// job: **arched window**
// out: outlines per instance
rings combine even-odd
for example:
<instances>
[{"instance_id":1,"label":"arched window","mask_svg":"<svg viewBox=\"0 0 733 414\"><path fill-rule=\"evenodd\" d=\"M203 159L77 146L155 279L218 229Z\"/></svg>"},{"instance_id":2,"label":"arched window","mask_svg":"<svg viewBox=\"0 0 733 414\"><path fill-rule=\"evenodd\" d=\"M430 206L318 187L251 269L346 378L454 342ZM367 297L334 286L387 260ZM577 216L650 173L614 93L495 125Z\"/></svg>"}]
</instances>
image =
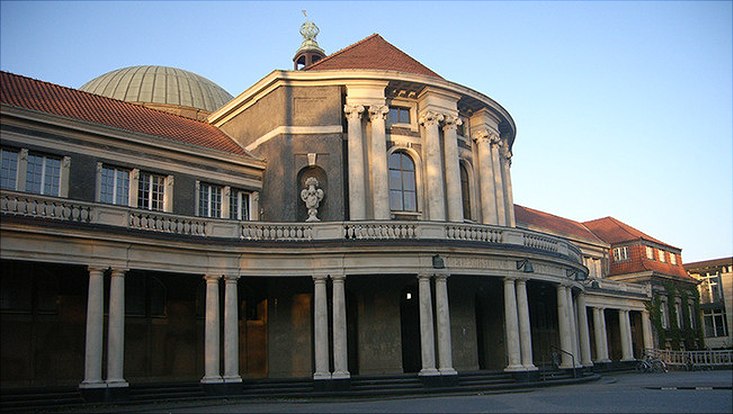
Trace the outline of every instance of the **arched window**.
<instances>
[{"instance_id":1,"label":"arched window","mask_svg":"<svg viewBox=\"0 0 733 414\"><path fill-rule=\"evenodd\" d=\"M413 212L417 211L416 194L416 185L415 164L411 158L406 154L402 152L394 152L389 157L389 173L390 207L392 211L408 211Z\"/></svg>"},{"instance_id":2,"label":"arched window","mask_svg":"<svg viewBox=\"0 0 733 414\"><path fill-rule=\"evenodd\" d=\"M463 217L466 219L471 219L471 202L469 182L469 176L468 171L465 164L460 164L460 176L461 190L463 210Z\"/></svg>"}]
</instances>

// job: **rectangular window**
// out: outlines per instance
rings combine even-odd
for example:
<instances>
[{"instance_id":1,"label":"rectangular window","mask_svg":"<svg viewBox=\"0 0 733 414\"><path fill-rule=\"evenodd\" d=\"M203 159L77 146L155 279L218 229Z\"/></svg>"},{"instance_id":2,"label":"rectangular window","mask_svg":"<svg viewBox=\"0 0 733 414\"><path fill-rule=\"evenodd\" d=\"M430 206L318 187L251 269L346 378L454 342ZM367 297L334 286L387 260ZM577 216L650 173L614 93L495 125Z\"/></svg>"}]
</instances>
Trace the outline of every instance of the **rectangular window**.
<instances>
[{"instance_id":1,"label":"rectangular window","mask_svg":"<svg viewBox=\"0 0 733 414\"><path fill-rule=\"evenodd\" d=\"M667 303L662 301L661 306L661 320L662 328L667 329L669 328L669 319Z\"/></svg>"},{"instance_id":2,"label":"rectangular window","mask_svg":"<svg viewBox=\"0 0 733 414\"><path fill-rule=\"evenodd\" d=\"M4 189L13 190L17 190L18 153L19 152L5 149L0 149L0 188Z\"/></svg>"},{"instance_id":3,"label":"rectangular window","mask_svg":"<svg viewBox=\"0 0 733 414\"><path fill-rule=\"evenodd\" d=\"M26 181L26 191L33 193L45 195L56 196L60 196L61 180L61 158L29 153L28 158Z\"/></svg>"},{"instance_id":4,"label":"rectangular window","mask_svg":"<svg viewBox=\"0 0 733 414\"><path fill-rule=\"evenodd\" d=\"M165 176L155 174L141 171L139 175L138 186L138 207L144 209L156 211L164 211L164 202Z\"/></svg>"},{"instance_id":5,"label":"rectangular window","mask_svg":"<svg viewBox=\"0 0 733 414\"><path fill-rule=\"evenodd\" d=\"M647 259L653 260L654 259L654 255L653 248L649 246L646 246L646 255Z\"/></svg>"},{"instance_id":6,"label":"rectangular window","mask_svg":"<svg viewBox=\"0 0 733 414\"><path fill-rule=\"evenodd\" d=\"M230 219L241 220L245 221L250 220L250 193L246 191L235 189L231 189L230 196Z\"/></svg>"},{"instance_id":7,"label":"rectangular window","mask_svg":"<svg viewBox=\"0 0 733 414\"><path fill-rule=\"evenodd\" d=\"M199 188L199 204L198 215L204 217L209 217L220 218L221 216L223 187L205 183L200 183Z\"/></svg>"},{"instance_id":8,"label":"rectangular window","mask_svg":"<svg viewBox=\"0 0 733 414\"><path fill-rule=\"evenodd\" d=\"M710 309L703 311L703 316L705 328L705 337L721 337L728 336L726 312L721 309Z\"/></svg>"},{"instance_id":9,"label":"rectangular window","mask_svg":"<svg viewBox=\"0 0 733 414\"><path fill-rule=\"evenodd\" d=\"M680 303L675 303L675 308L677 323L678 328L682 329L684 328L683 323L682 315L682 311Z\"/></svg>"},{"instance_id":10,"label":"rectangular window","mask_svg":"<svg viewBox=\"0 0 733 414\"><path fill-rule=\"evenodd\" d=\"M392 125L393 124L410 124L411 120L410 119L410 108L393 106L389 108L388 124Z\"/></svg>"},{"instance_id":11,"label":"rectangular window","mask_svg":"<svg viewBox=\"0 0 733 414\"><path fill-rule=\"evenodd\" d=\"M677 265L677 259L675 254L674 253L670 253L670 263L673 265Z\"/></svg>"},{"instance_id":12,"label":"rectangular window","mask_svg":"<svg viewBox=\"0 0 733 414\"><path fill-rule=\"evenodd\" d=\"M613 256L615 261L621 261L628 260L628 251L626 246L623 247L613 248Z\"/></svg>"},{"instance_id":13,"label":"rectangular window","mask_svg":"<svg viewBox=\"0 0 733 414\"><path fill-rule=\"evenodd\" d=\"M104 165L101 170L100 197L100 202L124 206L129 206L130 175L130 170Z\"/></svg>"},{"instance_id":14,"label":"rectangular window","mask_svg":"<svg viewBox=\"0 0 733 414\"><path fill-rule=\"evenodd\" d=\"M695 327L695 326L694 319L695 321L694 312L694 308L692 305L688 305L689 326L692 329L696 328Z\"/></svg>"},{"instance_id":15,"label":"rectangular window","mask_svg":"<svg viewBox=\"0 0 733 414\"><path fill-rule=\"evenodd\" d=\"M665 252L663 250L659 249L658 252L658 258L660 262L665 262Z\"/></svg>"}]
</instances>

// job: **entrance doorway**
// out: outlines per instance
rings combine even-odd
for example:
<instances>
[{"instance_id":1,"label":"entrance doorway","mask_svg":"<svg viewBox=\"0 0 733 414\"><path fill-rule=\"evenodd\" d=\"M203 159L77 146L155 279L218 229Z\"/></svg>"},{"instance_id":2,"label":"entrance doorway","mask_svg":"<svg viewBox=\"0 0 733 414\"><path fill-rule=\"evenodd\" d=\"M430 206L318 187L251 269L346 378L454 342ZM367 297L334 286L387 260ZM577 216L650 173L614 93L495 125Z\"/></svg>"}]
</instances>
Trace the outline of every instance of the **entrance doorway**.
<instances>
[{"instance_id":1,"label":"entrance doorway","mask_svg":"<svg viewBox=\"0 0 733 414\"><path fill-rule=\"evenodd\" d=\"M416 285L411 285L402 290L400 302L401 331L402 347L402 358L403 372L408 373L419 372L422 367L420 334L419 307L419 301Z\"/></svg>"}]
</instances>

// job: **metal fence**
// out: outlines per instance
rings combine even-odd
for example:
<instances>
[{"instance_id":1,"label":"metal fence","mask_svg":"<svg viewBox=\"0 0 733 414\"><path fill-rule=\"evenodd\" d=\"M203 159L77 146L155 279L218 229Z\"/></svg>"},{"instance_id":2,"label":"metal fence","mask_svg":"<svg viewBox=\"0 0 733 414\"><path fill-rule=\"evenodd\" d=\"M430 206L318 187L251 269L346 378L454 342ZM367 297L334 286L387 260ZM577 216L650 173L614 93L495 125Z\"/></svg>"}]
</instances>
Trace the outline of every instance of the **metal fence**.
<instances>
[{"instance_id":1,"label":"metal fence","mask_svg":"<svg viewBox=\"0 0 733 414\"><path fill-rule=\"evenodd\" d=\"M733 367L733 350L714 350L692 351L679 351L655 349L645 349L645 353L651 357L658 358L665 362L669 368L686 369L703 369L708 368Z\"/></svg>"}]
</instances>

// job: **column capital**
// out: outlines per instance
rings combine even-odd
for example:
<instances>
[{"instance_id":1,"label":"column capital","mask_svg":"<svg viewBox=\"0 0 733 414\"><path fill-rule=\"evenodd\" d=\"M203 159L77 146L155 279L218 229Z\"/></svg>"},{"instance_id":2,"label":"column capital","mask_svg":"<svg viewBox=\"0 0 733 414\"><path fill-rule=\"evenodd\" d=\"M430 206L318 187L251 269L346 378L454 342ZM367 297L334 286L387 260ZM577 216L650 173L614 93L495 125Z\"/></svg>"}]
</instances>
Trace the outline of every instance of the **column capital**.
<instances>
[{"instance_id":1,"label":"column capital","mask_svg":"<svg viewBox=\"0 0 733 414\"><path fill-rule=\"evenodd\" d=\"M235 283L239 280L240 276L239 274L227 274L223 276L224 280L228 283L232 283L231 282Z\"/></svg>"},{"instance_id":2,"label":"column capital","mask_svg":"<svg viewBox=\"0 0 733 414\"><path fill-rule=\"evenodd\" d=\"M211 282L215 282L219 280L222 276L222 275L211 274L207 274L203 276L203 278L207 283Z\"/></svg>"},{"instance_id":3,"label":"column capital","mask_svg":"<svg viewBox=\"0 0 733 414\"><path fill-rule=\"evenodd\" d=\"M463 121L457 115L449 114L445 114L444 117L444 122L443 129L446 130L451 130L451 129L455 130L458 126L462 125Z\"/></svg>"},{"instance_id":4,"label":"column capital","mask_svg":"<svg viewBox=\"0 0 733 414\"><path fill-rule=\"evenodd\" d=\"M434 126L444 120L444 115L436 112L431 111L427 111L420 115L419 122L422 126L429 127Z\"/></svg>"},{"instance_id":5,"label":"column capital","mask_svg":"<svg viewBox=\"0 0 733 414\"><path fill-rule=\"evenodd\" d=\"M104 272L110 267L105 267L94 265L89 265L88 264L87 269L89 272Z\"/></svg>"},{"instance_id":6,"label":"column capital","mask_svg":"<svg viewBox=\"0 0 733 414\"><path fill-rule=\"evenodd\" d=\"M431 273L419 273L417 276L418 280L427 280L429 281L431 279L432 275Z\"/></svg>"},{"instance_id":7,"label":"column capital","mask_svg":"<svg viewBox=\"0 0 733 414\"><path fill-rule=\"evenodd\" d=\"M128 273L129 269L122 269L116 268L118 269L112 268L111 271L111 276L114 277L124 277L127 271Z\"/></svg>"},{"instance_id":8,"label":"column capital","mask_svg":"<svg viewBox=\"0 0 733 414\"><path fill-rule=\"evenodd\" d=\"M434 273L434 276L437 282L438 280L442 281L445 281L451 275L447 273Z\"/></svg>"},{"instance_id":9,"label":"column capital","mask_svg":"<svg viewBox=\"0 0 733 414\"><path fill-rule=\"evenodd\" d=\"M365 109L364 106L360 105L351 105L345 104L344 107L344 112L347 118L349 119L358 120L361 116Z\"/></svg>"},{"instance_id":10,"label":"column capital","mask_svg":"<svg viewBox=\"0 0 733 414\"><path fill-rule=\"evenodd\" d=\"M509 141L507 139L503 139L505 140L502 140L502 144L500 152L501 156L507 161L511 162L512 155L513 155L509 145Z\"/></svg>"},{"instance_id":11,"label":"column capital","mask_svg":"<svg viewBox=\"0 0 733 414\"><path fill-rule=\"evenodd\" d=\"M500 138L498 131L490 128L479 128L473 132L472 137L474 141L478 142L489 143L489 144L497 142L501 139Z\"/></svg>"},{"instance_id":12,"label":"column capital","mask_svg":"<svg viewBox=\"0 0 733 414\"><path fill-rule=\"evenodd\" d=\"M314 274L312 277L314 281L314 283L324 283L328 280L326 279L330 276L327 274Z\"/></svg>"},{"instance_id":13,"label":"column capital","mask_svg":"<svg viewBox=\"0 0 733 414\"><path fill-rule=\"evenodd\" d=\"M376 119L384 119L389 112L389 107L385 105L370 105L368 111L370 120L374 121Z\"/></svg>"},{"instance_id":14,"label":"column capital","mask_svg":"<svg viewBox=\"0 0 733 414\"><path fill-rule=\"evenodd\" d=\"M329 276L334 282L337 281L343 281L346 279L346 275L342 273L338 273L336 274L330 274Z\"/></svg>"}]
</instances>

